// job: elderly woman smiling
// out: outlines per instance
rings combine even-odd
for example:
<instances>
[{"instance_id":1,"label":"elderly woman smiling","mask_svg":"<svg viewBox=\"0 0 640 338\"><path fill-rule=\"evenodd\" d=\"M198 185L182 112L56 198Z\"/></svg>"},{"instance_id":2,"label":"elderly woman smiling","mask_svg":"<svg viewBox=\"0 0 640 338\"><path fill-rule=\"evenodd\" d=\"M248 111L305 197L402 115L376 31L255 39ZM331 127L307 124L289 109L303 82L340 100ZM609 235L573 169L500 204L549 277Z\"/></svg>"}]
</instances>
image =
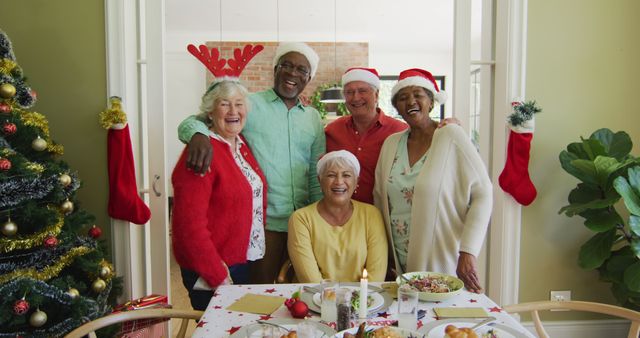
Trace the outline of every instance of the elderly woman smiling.
<instances>
[{"instance_id":1,"label":"elderly woman smiling","mask_svg":"<svg viewBox=\"0 0 640 338\"><path fill-rule=\"evenodd\" d=\"M288 250L298 281L305 283L315 283L325 279L349 282L358 281L365 267L371 281L384 281L387 266L388 248L383 220L380 211L372 205L350 199L356 187L360 168L357 158L349 151L341 150L328 153L318 161L317 170L319 181L324 197L319 201L294 212L289 221L288 242Z\"/></svg>"},{"instance_id":2,"label":"elderly woman smiling","mask_svg":"<svg viewBox=\"0 0 640 338\"><path fill-rule=\"evenodd\" d=\"M210 129L209 140L217 158L211 164L204 175L187 169L186 164L188 153L185 149L174 169L172 179L174 191L174 200L172 238L175 258L181 267L183 283L189 292L192 305L196 310L204 310L213 294L211 290L193 290L198 278L203 279L212 289L221 284L237 283L244 284L248 283L248 269L247 262L261 259L265 252L264 224L266 208L266 181L251 151L240 134L245 124L248 109L247 90L236 81L221 81L213 84L203 97L199 117L208 124Z\"/></svg>"}]
</instances>

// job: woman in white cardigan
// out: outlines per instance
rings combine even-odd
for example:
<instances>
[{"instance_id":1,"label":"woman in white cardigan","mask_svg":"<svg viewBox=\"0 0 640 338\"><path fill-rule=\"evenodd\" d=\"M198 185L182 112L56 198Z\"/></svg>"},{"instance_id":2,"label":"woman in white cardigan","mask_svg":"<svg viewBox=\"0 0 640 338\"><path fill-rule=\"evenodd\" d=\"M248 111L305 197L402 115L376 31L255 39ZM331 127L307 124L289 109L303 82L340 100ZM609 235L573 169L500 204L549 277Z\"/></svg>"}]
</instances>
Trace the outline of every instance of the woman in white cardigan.
<instances>
[{"instance_id":1,"label":"woman in white cardigan","mask_svg":"<svg viewBox=\"0 0 640 338\"><path fill-rule=\"evenodd\" d=\"M482 246L491 214L492 202L492 186L484 165L476 149L459 125L450 124L438 129L437 123L428 116L435 102L444 103L447 94L439 90L431 73L421 69L409 69L400 73L399 80L392 90L392 103L409 126L408 130L390 136L384 142L376 168L374 195L375 204L382 212L396 269L400 272L411 271L431 271L458 275L470 292L482 292L477 271L477 258Z\"/></svg>"}]
</instances>

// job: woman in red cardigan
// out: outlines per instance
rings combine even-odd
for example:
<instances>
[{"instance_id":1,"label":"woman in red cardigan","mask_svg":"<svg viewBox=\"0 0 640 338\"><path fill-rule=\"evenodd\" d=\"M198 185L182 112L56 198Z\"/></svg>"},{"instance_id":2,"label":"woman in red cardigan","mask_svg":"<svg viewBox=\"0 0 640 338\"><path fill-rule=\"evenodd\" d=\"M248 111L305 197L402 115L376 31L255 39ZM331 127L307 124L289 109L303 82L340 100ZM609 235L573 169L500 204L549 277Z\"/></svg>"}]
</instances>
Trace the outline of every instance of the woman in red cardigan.
<instances>
[{"instance_id":1,"label":"woman in red cardigan","mask_svg":"<svg viewBox=\"0 0 640 338\"><path fill-rule=\"evenodd\" d=\"M173 252L182 272L183 283L187 289L194 309L205 310L215 288L220 285L233 283L244 284L248 282L248 262L262 259L265 250L264 226L266 207L266 180L247 144L240 134L244 126L248 110L247 90L236 81L225 80L212 84L203 97L199 118L210 126L210 139L216 159L212 161L208 172L203 175L187 169L187 151L183 152L173 171L172 180L174 191L174 201L172 225Z\"/></svg>"}]
</instances>

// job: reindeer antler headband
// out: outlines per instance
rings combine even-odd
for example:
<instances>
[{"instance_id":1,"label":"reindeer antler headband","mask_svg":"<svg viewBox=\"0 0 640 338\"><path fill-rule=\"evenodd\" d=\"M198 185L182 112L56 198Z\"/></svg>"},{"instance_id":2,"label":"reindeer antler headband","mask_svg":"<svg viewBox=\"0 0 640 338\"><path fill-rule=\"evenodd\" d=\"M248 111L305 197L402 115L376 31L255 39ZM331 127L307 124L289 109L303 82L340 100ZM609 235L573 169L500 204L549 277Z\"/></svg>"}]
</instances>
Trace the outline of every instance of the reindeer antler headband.
<instances>
[{"instance_id":1,"label":"reindeer antler headband","mask_svg":"<svg viewBox=\"0 0 640 338\"><path fill-rule=\"evenodd\" d=\"M213 85L211 85L207 92L211 91L217 82L227 79L236 81L246 66L252 58L265 48L263 45L256 45L254 46L250 44L245 45L241 52L240 48L234 48L234 58L226 60L226 59L220 57L220 53L218 48L211 48L210 50L204 45L200 45L198 49L194 44L189 44L186 49L199 60L216 78ZM225 68L225 64L228 64L229 68Z\"/></svg>"}]
</instances>

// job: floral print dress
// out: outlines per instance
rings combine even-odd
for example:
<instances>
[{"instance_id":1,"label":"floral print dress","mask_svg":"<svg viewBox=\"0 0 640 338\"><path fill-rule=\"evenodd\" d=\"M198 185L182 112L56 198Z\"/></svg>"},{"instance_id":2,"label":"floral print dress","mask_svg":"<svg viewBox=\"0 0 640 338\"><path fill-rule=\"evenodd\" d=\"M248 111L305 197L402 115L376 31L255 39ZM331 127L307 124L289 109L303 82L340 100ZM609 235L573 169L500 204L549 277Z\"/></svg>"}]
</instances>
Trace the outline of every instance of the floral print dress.
<instances>
[{"instance_id":1,"label":"floral print dress","mask_svg":"<svg viewBox=\"0 0 640 338\"><path fill-rule=\"evenodd\" d=\"M390 224L393 244L397 255L401 270L405 272L410 236L411 214L414 186L417 178L427 158L428 151L412 166L409 165L407 143L409 132L405 132L400 139L393 162L390 174L386 181L387 186L389 210L390 214Z\"/></svg>"},{"instance_id":2,"label":"floral print dress","mask_svg":"<svg viewBox=\"0 0 640 338\"><path fill-rule=\"evenodd\" d=\"M241 145L244 143L240 137L237 137L236 148L232 153L235 161L239 168L246 178L251 187L253 192L252 213L252 222L249 245L247 251L247 261L254 261L263 258L265 253L265 240L263 202L264 187L259 176L241 154ZM230 145L226 140L217 134L211 131L210 136L215 138ZM248 154L242 154L246 156Z\"/></svg>"}]
</instances>

